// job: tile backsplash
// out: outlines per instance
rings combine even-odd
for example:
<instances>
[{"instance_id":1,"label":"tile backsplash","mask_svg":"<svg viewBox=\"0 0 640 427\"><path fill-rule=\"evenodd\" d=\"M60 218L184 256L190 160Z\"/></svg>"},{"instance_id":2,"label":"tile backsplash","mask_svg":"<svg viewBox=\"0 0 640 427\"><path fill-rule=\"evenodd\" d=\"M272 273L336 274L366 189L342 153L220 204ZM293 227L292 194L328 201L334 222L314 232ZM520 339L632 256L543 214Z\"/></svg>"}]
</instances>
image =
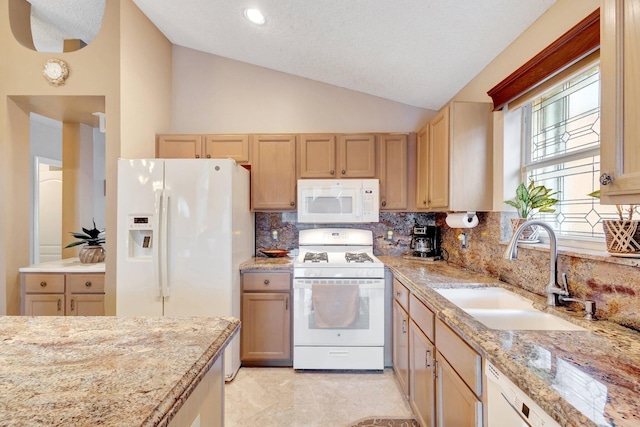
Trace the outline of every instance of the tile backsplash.
<instances>
[{"instance_id":1,"label":"tile backsplash","mask_svg":"<svg viewBox=\"0 0 640 427\"><path fill-rule=\"evenodd\" d=\"M544 296L549 272L549 251L546 245L542 248L529 248L525 245L519 245L518 260L510 261L502 258L506 247L505 241L511 237L508 214L498 212L478 213L480 224L472 229L451 229L445 223L446 214L436 214L436 223L441 229L442 247L448 251L450 262L474 271L480 272L535 293ZM567 274L569 289L573 297L582 299L595 300L598 315L603 318L640 331L640 260L612 258L605 253L597 255L566 251L558 256L558 278L563 273ZM458 235L464 231L468 237L468 248L462 250Z\"/></svg>"},{"instance_id":2,"label":"tile backsplash","mask_svg":"<svg viewBox=\"0 0 640 427\"><path fill-rule=\"evenodd\" d=\"M260 256L260 249L272 248L287 249L298 249L298 234L300 230L314 228L350 228L367 229L373 231L374 245L374 254L380 256L398 256L407 254L411 251L409 247L413 227L417 221L420 225L435 225L435 214L429 213L380 213L380 222L376 223L352 224L314 224L298 223L296 213L255 213L256 229L256 254ZM386 240L388 230L394 231L392 240ZM278 233L278 241L272 240L272 233L275 229Z\"/></svg>"},{"instance_id":3,"label":"tile backsplash","mask_svg":"<svg viewBox=\"0 0 640 427\"><path fill-rule=\"evenodd\" d=\"M509 223L510 214L497 212L478 212L479 225L471 229L451 229L445 224L446 213L380 213L380 223L360 224L299 224L295 213L256 213L256 254L260 256L259 250L267 248L298 249L298 231L304 229L326 227L371 229L374 237L374 255L397 256L409 254L412 229L416 221L422 225L438 225L441 231L441 244L450 262L470 270L483 273L542 296L548 280L549 252L546 248L529 248L520 244L518 260L512 261L505 260L502 256L511 233ZM572 297L596 301L597 313L600 317L633 329L640 331L640 260L622 259L612 261L607 255L592 256L566 252L558 257L558 275L566 272ZM468 238L468 247L464 250L458 237L464 231ZM278 241L272 241L272 230L278 230ZM391 241L385 239L389 230L393 230L393 237Z\"/></svg>"}]
</instances>

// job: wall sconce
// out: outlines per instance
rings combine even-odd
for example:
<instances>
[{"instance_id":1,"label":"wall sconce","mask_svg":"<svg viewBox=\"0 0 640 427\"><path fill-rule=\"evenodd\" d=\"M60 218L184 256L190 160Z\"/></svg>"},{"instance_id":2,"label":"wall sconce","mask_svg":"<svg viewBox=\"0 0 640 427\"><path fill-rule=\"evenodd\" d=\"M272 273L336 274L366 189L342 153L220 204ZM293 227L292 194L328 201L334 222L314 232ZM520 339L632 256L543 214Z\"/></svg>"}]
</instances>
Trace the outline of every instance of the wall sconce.
<instances>
[{"instance_id":1,"label":"wall sconce","mask_svg":"<svg viewBox=\"0 0 640 427\"><path fill-rule=\"evenodd\" d=\"M277 242L279 238L279 232L276 230L272 230L271 233L271 237L273 241Z\"/></svg>"},{"instance_id":2,"label":"wall sconce","mask_svg":"<svg viewBox=\"0 0 640 427\"><path fill-rule=\"evenodd\" d=\"M394 233L393 230L388 230L386 233L386 240L391 241L393 240Z\"/></svg>"}]
</instances>

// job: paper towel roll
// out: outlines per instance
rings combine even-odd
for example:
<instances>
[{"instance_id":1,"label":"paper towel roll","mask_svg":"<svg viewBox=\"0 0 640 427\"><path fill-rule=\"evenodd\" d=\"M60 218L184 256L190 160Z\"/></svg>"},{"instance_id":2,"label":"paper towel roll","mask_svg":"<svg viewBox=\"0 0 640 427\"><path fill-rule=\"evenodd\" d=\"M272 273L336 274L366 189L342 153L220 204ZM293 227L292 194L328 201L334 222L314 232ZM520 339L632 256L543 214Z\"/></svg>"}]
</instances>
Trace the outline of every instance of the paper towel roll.
<instances>
[{"instance_id":1,"label":"paper towel roll","mask_svg":"<svg viewBox=\"0 0 640 427\"><path fill-rule=\"evenodd\" d=\"M451 228L472 228L477 226L479 222L477 215L473 212L468 212L466 213L458 213L448 214L446 218L446 224Z\"/></svg>"}]
</instances>

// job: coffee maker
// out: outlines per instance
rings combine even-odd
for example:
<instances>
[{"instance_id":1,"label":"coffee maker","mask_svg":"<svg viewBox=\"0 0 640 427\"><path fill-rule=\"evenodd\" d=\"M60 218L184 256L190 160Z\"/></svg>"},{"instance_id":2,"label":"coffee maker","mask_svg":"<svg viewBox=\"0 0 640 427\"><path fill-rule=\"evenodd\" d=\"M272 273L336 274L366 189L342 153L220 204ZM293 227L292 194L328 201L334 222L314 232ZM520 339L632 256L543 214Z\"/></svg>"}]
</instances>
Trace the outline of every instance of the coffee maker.
<instances>
[{"instance_id":1,"label":"coffee maker","mask_svg":"<svg viewBox=\"0 0 640 427\"><path fill-rule=\"evenodd\" d=\"M413 251L412 255L416 257L427 258L434 260L438 260L441 259L440 250L440 234L438 226L425 226L419 225L417 222L413 228L412 237L410 247Z\"/></svg>"}]
</instances>

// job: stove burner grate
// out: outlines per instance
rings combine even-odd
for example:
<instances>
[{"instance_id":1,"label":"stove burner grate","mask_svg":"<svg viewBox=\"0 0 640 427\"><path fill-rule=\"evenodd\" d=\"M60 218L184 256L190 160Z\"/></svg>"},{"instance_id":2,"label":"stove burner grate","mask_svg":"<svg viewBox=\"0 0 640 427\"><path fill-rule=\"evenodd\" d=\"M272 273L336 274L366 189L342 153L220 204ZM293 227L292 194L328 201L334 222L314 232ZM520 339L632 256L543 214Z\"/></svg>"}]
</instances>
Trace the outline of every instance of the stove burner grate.
<instances>
[{"instance_id":1,"label":"stove burner grate","mask_svg":"<svg viewBox=\"0 0 640 427\"><path fill-rule=\"evenodd\" d=\"M303 262L312 262L316 263L321 262L328 262L328 257L327 252L307 252L304 257Z\"/></svg>"},{"instance_id":2,"label":"stove burner grate","mask_svg":"<svg viewBox=\"0 0 640 427\"><path fill-rule=\"evenodd\" d=\"M346 252L345 254L345 258L347 262L354 262L359 263L370 262L374 262L372 258L366 253L356 253Z\"/></svg>"}]
</instances>

